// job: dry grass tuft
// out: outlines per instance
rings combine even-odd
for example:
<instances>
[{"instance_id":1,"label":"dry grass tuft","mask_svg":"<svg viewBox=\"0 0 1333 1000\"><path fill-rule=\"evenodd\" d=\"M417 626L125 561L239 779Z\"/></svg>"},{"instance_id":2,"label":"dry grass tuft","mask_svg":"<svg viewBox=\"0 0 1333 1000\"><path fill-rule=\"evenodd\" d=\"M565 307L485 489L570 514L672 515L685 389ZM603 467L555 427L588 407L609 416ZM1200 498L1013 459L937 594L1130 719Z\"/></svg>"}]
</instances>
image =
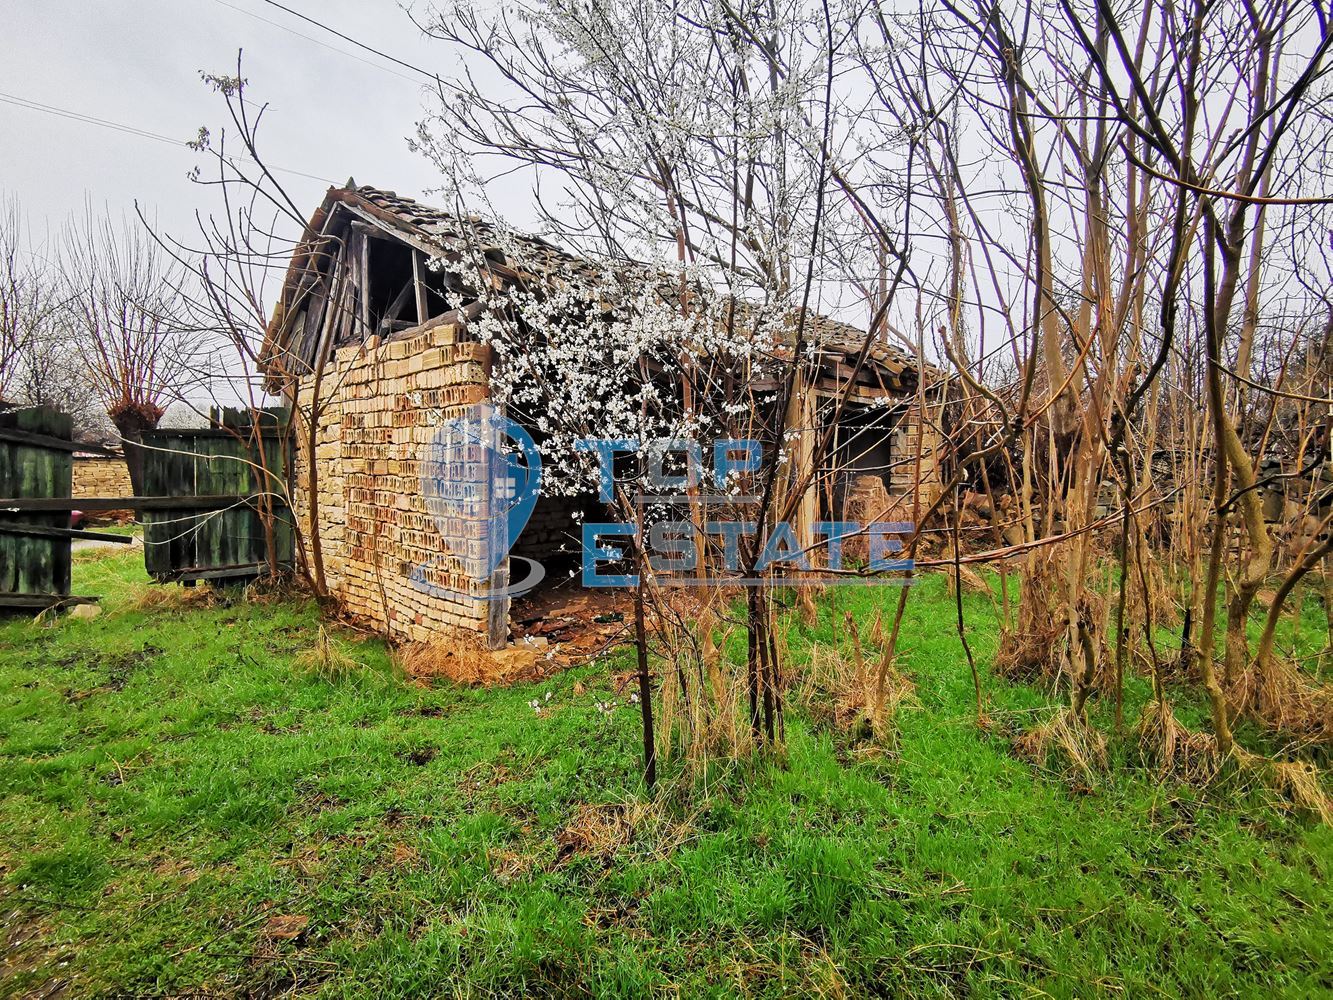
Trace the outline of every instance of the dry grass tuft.
<instances>
[{"instance_id":1,"label":"dry grass tuft","mask_svg":"<svg viewBox=\"0 0 1333 1000\"><path fill-rule=\"evenodd\" d=\"M951 596L955 594L956 577L961 580L964 593L992 594L990 588L984 577L977 571L966 565L959 565L955 573L955 568L951 566L942 568L940 572L945 576L947 593Z\"/></svg>"},{"instance_id":2,"label":"dry grass tuft","mask_svg":"<svg viewBox=\"0 0 1333 1000\"><path fill-rule=\"evenodd\" d=\"M621 848L631 843L652 812L651 805L639 802L624 803L580 804L574 817L556 833L557 855L556 864L560 865L578 857L596 857L609 862Z\"/></svg>"},{"instance_id":3,"label":"dry grass tuft","mask_svg":"<svg viewBox=\"0 0 1333 1000\"><path fill-rule=\"evenodd\" d=\"M499 683L501 676L498 667L484 650L468 646L447 646L435 643L413 643L398 647L394 658L409 677L420 680L443 678L457 683L471 685L486 685Z\"/></svg>"},{"instance_id":4,"label":"dry grass tuft","mask_svg":"<svg viewBox=\"0 0 1333 1000\"><path fill-rule=\"evenodd\" d=\"M897 716L899 708L916 694L914 682L891 661L885 666L881 658L879 666L884 669L883 703L877 705L877 668L868 665L863 656L844 657L838 650L823 646L815 646L797 696L799 700L811 709L814 716L827 715L836 729L853 734L858 739L876 739L890 749L895 749L897 740Z\"/></svg>"},{"instance_id":5,"label":"dry grass tuft","mask_svg":"<svg viewBox=\"0 0 1333 1000\"><path fill-rule=\"evenodd\" d=\"M1093 664L1092 689L1106 691L1114 687L1114 665L1106 647L1107 595L1093 588L1083 587L1073 609L1062 596L1065 592L1065 569L1053 550L1033 569L1024 572L1017 627L1002 629L992 665L993 672L1009 680L1032 684L1045 683L1054 686L1072 686L1075 677L1083 677L1089 659ZM1077 648L1070 648L1077 635Z\"/></svg>"},{"instance_id":6,"label":"dry grass tuft","mask_svg":"<svg viewBox=\"0 0 1333 1000\"><path fill-rule=\"evenodd\" d=\"M580 858L593 858L607 865L621 851L633 844L636 854L660 860L668 858L698 833L692 822L697 813L693 812L683 818L673 814L669 801L683 786L673 784L664 789L666 793L651 801L630 800L622 802L580 804L572 817L554 835L557 851L552 867L558 867Z\"/></svg>"},{"instance_id":7,"label":"dry grass tuft","mask_svg":"<svg viewBox=\"0 0 1333 1000\"><path fill-rule=\"evenodd\" d=\"M447 645L443 643L412 643L399 647L395 653L395 661L409 678L423 682L443 679L469 686L492 686L509 684L519 680L534 679L538 676L539 657L536 649L514 647L496 651L485 650L474 638L461 638Z\"/></svg>"},{"instance_id":8,"label":"dry grass tuft","mask_svg":"<svg viewBox=\"0 0 1333 1000\"><path fill-rule=\"evenodd\" d=\"M130 611L181 611L219 606L225 603L223 596L216 590L206 585L198 585L191 588L176 584L151 584L138 587L126 605Z\"/></svg>"},{"instance_id":9,"label":"dry grass tuft","mask_svg":"<svg viewBox=\"0 0 1333 1000\"><path fill-rule=\"evenodd\" d=\"M1314 765L1303 761L1276 761L1234 746L1233 755L1240 772L1253 775L1283 800L1284 804L1291 806L1316 818L1325 825L1333 825L1333 801L1328 794L1320 773Z\"/></svg>"},{"instance_id":10,"label":"dry grass tuft","mask_svg":"<svg viewBox=\"0 0 1333 1000\"><path fill-rule=\"evenodd\" d=\"M278 603L303 596L306 592L297 579L290 572L280 572L277 576L263 575L257 577L245 585L242 592L242 599L249 604L264 605Z\"/></svg>"},{"instance_id":11,"label":"dry grass tuft","mask_svg":"<svg viewBox=\"0 0 1333 1000\"><path fill-rule=\"evenodd\" d=\"M883 629L882 613L880 609L876 609L875 615L870 629L868 635L868 640L871 645L881 649L885 645L885 637Z\"/></svg>"},{"instance_id":12,"label":"dry grass tuft","mask_svg":"<svg viewBox=\"0 0 1333 1000\"><path fill-rule=\"evenodd\" d=\"M1191 731L1178 721L1169 703L1164 706L1152 701L1144 709L1137 729L1138 747L1145 761L1151 762L1156 767L1161 778L1170 776L1195 787L1205 787L1216 778L1224 762L1213 734Z\"/></svg>"},{"instance_id":13,"label":"dry grass tuft","mask_svg":"<svg viewBox=\"0 0 1333 1000\"><path fill-rule=\"evenodd\" d=\"M500 885L505 886L521 880L533 869L535 860L531 855L527 855L514 851L496 847L491 847L485 852L492 876Z\"/></svg>"},{"instance_id":14,"label":"dry grass tuft","mask_svg":"<svg viewBox=\"0 0 1333 1000\"><path fill-rule=\"evenodd\" d=\"M1061 672L1062 650L1066 634L1063 623L1053 619L1049 628L1027 632L1012 628L1002 631L992 667L993 673L1008 680L1029 683L1057 678Z\"/></svg>"},{"instance_id":15,"label":"dry grass tuft","mask_svg":"<svg viewBox=\"0 0 1333 1000\"><path fill-rule=\"evenodd\" d=\"M1090 790L1096 786L1099 775L1105 772L1108 766L1106 739L1102 733L1067 709L1061 709L1045 721L1032 728L1014 741L1013 748L1015 755L1037 767L1053 771L1082 790Z\"/></svg>"},{"instance_id":16,"label":"dry grass tuft","mask_svg":"<svg viewBox=\"0 0 1333 1000\"><path fill-rule=\"evenodd\" d=\"M730 660L725 651L735 627L720 621L714 606L719 597L712 593L710 604L685 604L677 594L656 602L651 626L656 666L661 679L658 689L660 712L657 723L658 756L661 761L679 760L688 772L699 776L713 763L734 761L754 751L754 742L748 716L748 694L745 671ZM783 629L773 636L778 650L779 685L784 683L791 670L791 656Z\"/></svg>"},{"instance_id":17,"label":"dry grass tuft","mask_svg":"<svg viewBox=\"0 0 1333 1000\"><path fill-rule=\"evenodd\" d=\"M1177 684L1200 683L1201 680L1196 651L1191 644L1186 646L1177 651L1171 652L1161 661L1160 675L1164 682ZM1150 674L1152 667L1150 659L1145 658L1142 663L1144 674Z\"/></svg>"},{"instance_id":18,"label":"dry grass tuft","mask_svg":"<svg viewBox=\"0 0 1333 1000\"><path fill-rule=\"evenodd\" d=\"M294 666L300 671L314 675L330 683L335 683L350 677L361 669L361 665L346 653L337 642L331 639L326 629L320 625L314 647L299 654L293 660Z\"/></svg>"},{"instance_id":19,"label":"dry grass tuft","mask_svg":"<svg viewBox=\"0 0 1333 1000\"><path fill-rule=\"evenodd\" d=\"M1007 679L1027 683L1042 681L1055 682L1061 677L1067 645L1066 609L1055 596L1063 593L1060 568L1050 552L1033 562L1021 573L1023 601L1019 604L1019 618L1016 626L1002 629L992 665L992 672Z\"/></svg>"},{"instance_id":20,"label":"dry grass tuft","mask_svg":"<svg viewBox=\"0 0 1333 1000\"><path fill-rule=\"evenodd\" d=\"M1274 657L1266 664L1257 664L1244 671L1232 685L1228 693L1233 710L1255 720L1265 727L1301 744L1326 746L1333 745L1333 685L1314 683L1288 661Z\"/></svg>"},{"instance_id":21,"label":"dry grass tuft","mask_svg":"<svg viewBox=\"0 0 1333 1000\"><path fill-rule=\"evenodd\" d=\"M1298 761L1272 762L1268 769L1271 787L1290 801L1298 808L1316 816L1324 825L1333 825L1333 801L1326 792L1317 769L1311 763Z\"/></svg>"}]
</instances>

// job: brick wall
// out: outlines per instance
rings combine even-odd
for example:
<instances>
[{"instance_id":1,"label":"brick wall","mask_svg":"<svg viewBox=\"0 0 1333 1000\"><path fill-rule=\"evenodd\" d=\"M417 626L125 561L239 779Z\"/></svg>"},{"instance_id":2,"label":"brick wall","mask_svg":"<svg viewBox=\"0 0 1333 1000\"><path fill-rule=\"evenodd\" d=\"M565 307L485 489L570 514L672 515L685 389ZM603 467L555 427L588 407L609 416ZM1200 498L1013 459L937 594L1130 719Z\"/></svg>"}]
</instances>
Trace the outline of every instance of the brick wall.
<instances>
[{"instance_id":1,"label":"brick wall","mask_svg":"<svg viewBox=\"0 0 1333 1000\"><path fill-rule=\"evenodd\" d=\"M442 326L409 339L383 344L377 338L336 351L323 375L315 457L318 474L320 536L327 586L349 612L407 641L436 641L451 632L484 633L492 603L476 596L486 585L475 582L475 559L486 529L485 524L445 515L427 498L422 481L423 465L440 424L490 396L486 375L489 348L460 340L456 327ZM572 515L579 502L542 495L513 553L547 561L565 544L577 552L580 527ZM917 414L912 408L893 430L889 510L876 511L879 520L910 520ZM309 539L307 433L298 425L294 507L303 531ZM922 459L922 504L929 504L938 489L935 433L927 426ZM313 384L307 376L298 388L301 411L309 412Z\"/></svg>"},{"instance_id":2,"label":"brick wall","mask_svg":"<svg viewBox=\"0 0 1333 1000\"><path fill-rule=\"evenodd\" d=\"M133 496L133 489L124 457L112 457L77 455L73 459L72 476L72 494L73 498L86 497L112 497ZM134 511L128 509L92 513L88 516L90 521L119 521L132 520Z\"/></svg>"},{"instance_id":3,"label":"brick wall","mask_svg":"<svg viewBox=\"0 0 1333 1000\"><path fill-rule=\"evenodd\" d=\"M490 396L485 372L489 348L478 343L460 343L455 326L441 326L410 339L381 344L377 339L338 350L324 371L315 459L317 463L320 534L327 585L348 611L406 641L434 641L451 631L484 632L490 603L472 596L481 586L471 581L461 558L447 553L437 520L444 519L456 550L460 536L469 540L473 557L486 525L433 515L422 486L423 461L441 423ZM299 446L295 469L296 513L308 538L308 459L305 434L298 431ZM302 412L309 412L313 379L305 378L298 389Z\"/></svg>"},{"instance_id":4,"label":"brick wall","mask_svg":"<svg viewBox=\"0 0 1333 1000\"><path fill-rule=\"evenodd\" d=\"M921 425L919 404L914 403L895 424L891 436L892 467L889 478L888 493L897 503L879 520L892 521L911 521L915 496L920 495L920 504L922 511L936 500L941 487L937 462L941 444L939 432L929 424ZM916 458L918 447L918 435L920 435L920 478L918 483Z\"/></svg>"}]
</instances>

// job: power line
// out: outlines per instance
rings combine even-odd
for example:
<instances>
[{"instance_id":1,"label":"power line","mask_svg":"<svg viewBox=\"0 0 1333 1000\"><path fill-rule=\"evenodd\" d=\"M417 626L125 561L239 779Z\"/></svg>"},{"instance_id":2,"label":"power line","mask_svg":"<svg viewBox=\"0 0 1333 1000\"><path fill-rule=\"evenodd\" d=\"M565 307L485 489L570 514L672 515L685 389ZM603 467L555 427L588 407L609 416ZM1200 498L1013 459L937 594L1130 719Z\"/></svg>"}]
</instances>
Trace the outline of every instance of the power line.
<instances>
[{"instance_id":1,"label":"power line","mask_svg":"<svg viewBox=\"0 0 1333 1000\"><path fill-rule=\"evenodd\" d=\"M280 29L328 50L356 60L366 65L409 82L415 82L414 78L406 74L342 48L331 45L313 36L297 30L276 20L270 19L224 0L215 0L221 5L249 17Z\"/></svg>"},{"instance_id":2,"label":"power line","mask_svg":"<svg viewBox=\"0 0 1333 1000\"><path fill-rule=\"evenodd\" d=\"M420 75L433 82L438 83L438 76L420 67L375 48L316 19L301 13L274 0L261 0L271 6L277 8L312 25L332 34L362 49Z\"/></svg>"},{"instance_id":3,"label":"power line","mask_svg":"<svg viewBox=\"0 0 1333 1000\"><path fill-rule=\"evenodd\" d=\"M179 146L186 145L183 141L128 125L101 119L70 110L43 104L13 95L0 92L0 101L19 107L47 113L65 118L116 130L129 134L164 142Z\"/></svg>"},{"instance_id":4,"label":"power line","mask_svg":"<svg viewBox=\"0 0 1333 1000\"><path fill-rule=\"evenodd\" d=\"M0 102L26 109L118 131L123 133L170 144L179 148L187 148L188 144L184 141L144 129L23 98L17 95L0 92ZM270 169L334 185L338 183L327 178L286 167L269 165ZM251 156L245 158L256 163ZM232 162L231 157L226 157L228 163Z\"/></svg>"}]
</instances>

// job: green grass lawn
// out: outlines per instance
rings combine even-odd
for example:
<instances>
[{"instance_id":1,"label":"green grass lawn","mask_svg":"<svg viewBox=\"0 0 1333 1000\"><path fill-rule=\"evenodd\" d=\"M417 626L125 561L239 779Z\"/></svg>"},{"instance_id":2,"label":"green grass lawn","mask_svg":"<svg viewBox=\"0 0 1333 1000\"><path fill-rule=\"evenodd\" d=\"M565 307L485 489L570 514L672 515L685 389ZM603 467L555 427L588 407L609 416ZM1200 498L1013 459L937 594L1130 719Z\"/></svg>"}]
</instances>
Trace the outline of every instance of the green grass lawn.
<instances>
[{"instance_id":1,"label":"green grass lawn","mask_svg":"<svg viewBox=\"0 0 1333 1000\"><path fill-rule=\"evenodd\" d=\"M972 723L972 681L952 626L952 604L937 577L921 584L909 605L901 664L917 681L917 704L902 709L899 757L866 755L792 711L787 764L731 769L649 806L637 777L638 711L613 693L611 675L632 665L622 653L537 684L497 690L412 686L396 676L381 642L347 642L362 670L333 683L292 663L315 640L316 608L299 601L137 612L129 600L144 579L139 552L90 554L76 562L75 592L104 594L102 616L43 627L18 618L0 626L0 996L170 994L416 997L431 995L1101 995L1309 996L1333 992L1333 915L1329 887L1333 832L1285 810L1258 788L1199 791L1157 783L1120 747L1112 777L1083 792L1012 757L1005 734L1054 703L1050 693L987 678L987 694L1000 725L983 734ZM813 633L793 624L793 650L833 639L828 620L849 607L864 618L894 590L844 589ZM990 603L968 596L983 664L995 643ZM1130 717L1147 687L1134 680ZM1181 716L1194 725L1199 707L1187 702Z\"/></svg>"}]
</instances>

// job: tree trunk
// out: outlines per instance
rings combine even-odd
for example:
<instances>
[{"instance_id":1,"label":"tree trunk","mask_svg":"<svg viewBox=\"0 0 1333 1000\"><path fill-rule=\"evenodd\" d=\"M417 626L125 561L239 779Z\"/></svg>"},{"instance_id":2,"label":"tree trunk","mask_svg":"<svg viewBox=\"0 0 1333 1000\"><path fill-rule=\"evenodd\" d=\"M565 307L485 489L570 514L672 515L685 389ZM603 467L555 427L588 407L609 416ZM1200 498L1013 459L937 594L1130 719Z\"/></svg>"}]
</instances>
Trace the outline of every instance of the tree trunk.
<instances>
[{"instance_id":1,"label":"tree trunk","mask_svg":"<svg viewBox=\"0 0 1333 1000\"><path fill-rule=\"evenodd\" d=\"M126 406L108 414L122 441L125 459L134 496L145 496L144 479L144 462L145 450L142 443L144 433L155 429L161 416L161 411L154 407L138 406Z\"/></svg>"},{"instance_id":2,"label":"tree trunk","mask_svg":"<svg viewBox=\"0 0 1333 1000\"><path fill-rule=\"evenodd\" d=\"M643 566L641 566L634 598L635 639L639 694L642 723L644 765L644 779L650 793L654 790L656 781L656 755L652 700L652 688L648 657L647 632L645 619Z\"/></svg>"}]
</instances>

